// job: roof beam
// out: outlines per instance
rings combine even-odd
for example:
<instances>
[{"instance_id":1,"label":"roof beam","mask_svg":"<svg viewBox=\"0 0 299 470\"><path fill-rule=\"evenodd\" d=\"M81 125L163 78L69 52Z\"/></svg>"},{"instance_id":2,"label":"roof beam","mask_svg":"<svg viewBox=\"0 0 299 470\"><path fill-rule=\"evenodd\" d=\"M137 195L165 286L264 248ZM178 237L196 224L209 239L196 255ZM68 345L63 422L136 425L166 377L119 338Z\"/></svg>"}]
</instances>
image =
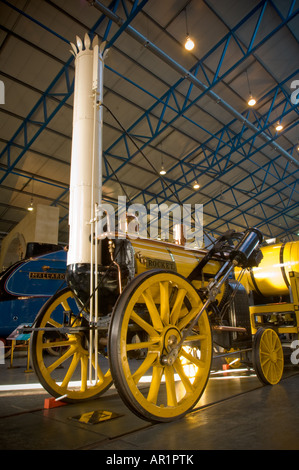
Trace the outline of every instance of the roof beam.
<instances>
[{"instance_id":1,"label":"roof beam","mask_svg":"<svg viewBox=\"0 0 299 470\"><path fill-rule=\"evenodd\" d=\"M124 31L166 63L183 77L206 94L221 107L224 109L254 132L259 132L259 129L226 102L213 91L211 86L207 86L202 82L192 73L178 63L130 25L126 25L124 20L117 15L104 5L97 0L87 0L96 8L124 29ZM254 9L255 11L262 10L248 48L242 59L249 56L258 47L265 42L265 38L257 45L253 46L254 41L261 22L261 15L263 15L268 1L264 0ZM275 147L283 156L297 166L299 166L299 163L296 159L277 144L274 144L266 133L260 131L260 137L264 140L271 146ZM287 15L272 32L271 35L273 34L295 17L299 10L294 12L294 1L293 6L289 11ZM216 81L215 77L211 85L215 85ZM219 74L219 66L217 69Z\"/></svg>"}]
</instances>

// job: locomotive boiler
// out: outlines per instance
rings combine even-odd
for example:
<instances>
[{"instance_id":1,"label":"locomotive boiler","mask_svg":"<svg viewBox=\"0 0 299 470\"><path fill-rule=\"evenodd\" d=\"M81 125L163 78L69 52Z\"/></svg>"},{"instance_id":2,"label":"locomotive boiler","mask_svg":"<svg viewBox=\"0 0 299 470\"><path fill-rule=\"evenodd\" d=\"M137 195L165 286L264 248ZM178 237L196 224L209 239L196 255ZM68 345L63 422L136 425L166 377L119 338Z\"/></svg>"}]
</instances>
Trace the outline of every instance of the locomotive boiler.
<instances>
[{"instance_id":1,"label":"locomotive boiler","mask_svg":"<svg viewBox=\"0 0 299 470\"><path fill-rule=\"evenodd\" d=\"M31 341L31 355L34 369L41 383L51 395L68 402L77 402L101 396L113 383L126 405L141 418L151 421L167 422L183 416L195 406L205 389L209 376L215 344L224 350L253 350L252 361L263 382L274 384L280 380L283 370L283 353L278 335L272 327L270 339L265 337L266 328L259 328L256 341L251 332L248 290L239 281L244 272L251 272L260 265L262 254L260 248L263 238L259 230L252 228L241 234L229 231L215 240L209 249L195 249L175 243L133 236L125 231L99 231L99 218L102 210L101 173L104 47L86 35L83 42L78 37L76 45L72 45L76 65L74 103L73 132L70 196L70 239L67 263L67 287L53 296L41 309L32 328ZM58 356L48 355L49 347L59 351Z\"/></svg>"},{"instance_id":2,"label":"locomotive boiler","mask_svg":"<svg viewBox=\"0 0 299 470\"><path fill-rule=\"evenodd\" d=\"M267 328L267 334L270 335L272 330L276 332L281 338L287 354L293 349L298 340L299 324L299 241L293 241L285 243L273 243L261 248L263 258L258 266L246 271L243 277L242 282L249 296L250 300L249 308L250 314L250 320L252 333L256 334L260 328Z\"/></svg>"}]
</instances>

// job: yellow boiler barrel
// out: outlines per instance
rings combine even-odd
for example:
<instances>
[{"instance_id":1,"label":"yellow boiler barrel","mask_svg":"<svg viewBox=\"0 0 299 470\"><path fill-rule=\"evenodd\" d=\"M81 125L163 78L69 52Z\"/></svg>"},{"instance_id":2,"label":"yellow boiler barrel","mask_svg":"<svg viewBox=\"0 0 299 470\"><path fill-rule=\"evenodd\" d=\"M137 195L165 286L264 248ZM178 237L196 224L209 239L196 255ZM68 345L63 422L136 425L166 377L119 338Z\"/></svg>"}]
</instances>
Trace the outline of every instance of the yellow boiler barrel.
<instances>
[{"instance_id":1,"label":"yellow boiler barrel","mask_svg":"<svg viewBox=\"0 0 299 470\"><path fill-rule=\"evenodd\" d=\"M206 253L206 250L200 250L186 249L185 247L162 241L154 240L146 240L140 238L130 241L133 248L136 260L135 268L137 274L150 269L166 269L177 272L187 278ZM211 259L208 263L203 272L213 275L217 273L221 265L219 261Z\"/></svg>"},{"instance_id":2,"label":"yellow boiler barrel","mask_svg":"<svg viewBox=\"0 0 299 470\"><path fill-rule=\"evenodd\" d=\"M134 252L135 264L135 274L138 275L145 271L152 269L160 269L173 271L187 278L206 254L206 250L201 250L189 249L183 246L156 240L145 240L139 238L135 240L129 239ZM215 277L215 275L219 270L222 264L220 260L216 258L211 258L204 267L201 276L192 282L196 288L207 286L208 282ZM225 288L223 285L221 291L217 298L220 301L224 294Z\"/></svg>"},{"instance_id":3,"label":"yellow boiler barrel","mask_svg":"<svg viewBox=\"0 0 299 470\"><path fill-rule=\"evenodd\" d=\"M271 296L281 296L289 294L290 279L289 272L294 271L299 272L299 241L291 242L265 246L261 248L263 254L263 258L258 267L255 267L245 273L241 282L249 290L251 290L266 297ZM238 274L236 271L236 277Z\"/></svg>"}]
</instances>

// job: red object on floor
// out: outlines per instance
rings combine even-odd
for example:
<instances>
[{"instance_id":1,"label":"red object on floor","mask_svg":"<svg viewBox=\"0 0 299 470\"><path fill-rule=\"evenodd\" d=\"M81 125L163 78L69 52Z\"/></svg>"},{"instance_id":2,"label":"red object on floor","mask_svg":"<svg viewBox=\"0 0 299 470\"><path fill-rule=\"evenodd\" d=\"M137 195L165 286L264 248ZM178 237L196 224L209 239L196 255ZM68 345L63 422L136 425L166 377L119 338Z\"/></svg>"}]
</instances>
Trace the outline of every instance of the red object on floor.
<instances>
[{"instance_id":1,"label":"red object on floor","mask_svg":"<svg viewBox=\"0 0 299 470\"><path fill-rule=\"evenodd\" d=\"M44 409L49 409L62 406L68 404L64 402L59 400L60 401L56 401L55 398L48 398L44 400Z\"/></svg>"}]
</instances>

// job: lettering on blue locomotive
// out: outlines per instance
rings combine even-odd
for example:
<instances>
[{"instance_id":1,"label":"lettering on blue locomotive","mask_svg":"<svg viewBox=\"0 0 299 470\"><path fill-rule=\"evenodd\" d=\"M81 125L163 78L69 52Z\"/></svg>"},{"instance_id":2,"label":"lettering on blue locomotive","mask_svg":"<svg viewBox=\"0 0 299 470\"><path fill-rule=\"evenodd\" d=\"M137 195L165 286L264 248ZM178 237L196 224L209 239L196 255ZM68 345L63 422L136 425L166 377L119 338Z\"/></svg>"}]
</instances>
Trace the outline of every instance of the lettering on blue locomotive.
<instances>
[{"instance_id":1,"label":"lettering on blue locomotive","mask_svg":"<svg viewBox=\"0 0 299 470\"><path fill-rule=\"evenodd\" d=\"M64 280L65 278L65 274L63 273L52 273L34 272L29 272L29 279L36 279L55 280Z\"/></svg>"}]
</instances>

